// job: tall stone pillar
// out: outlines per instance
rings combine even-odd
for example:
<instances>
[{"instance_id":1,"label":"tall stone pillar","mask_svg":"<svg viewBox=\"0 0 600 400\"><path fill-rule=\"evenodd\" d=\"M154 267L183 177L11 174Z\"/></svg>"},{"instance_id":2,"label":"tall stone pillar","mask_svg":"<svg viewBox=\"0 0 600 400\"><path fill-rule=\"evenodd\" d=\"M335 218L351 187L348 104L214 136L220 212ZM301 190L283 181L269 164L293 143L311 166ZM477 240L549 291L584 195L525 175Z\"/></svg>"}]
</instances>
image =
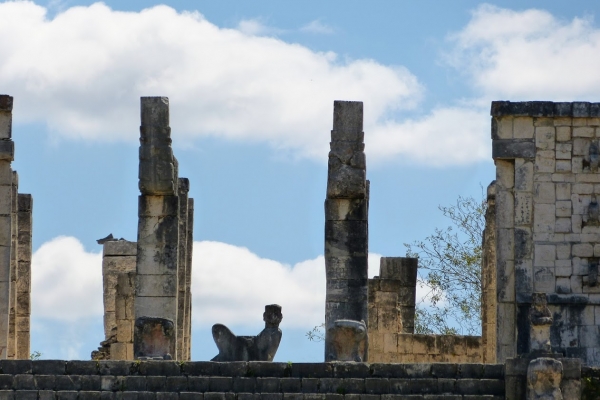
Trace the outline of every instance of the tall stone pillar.
<instances>
[{"instance_id":1,"label":"tall stone pillar","mask_svg":"<svg viewBox=\"0 0 600 400\"><path fill-rule=\"evenodd\" d=\"M12 224L12 193L13 175L11 167L11 163L14 159L14 144L11 138L12 134L12 117L13 97L6 95L0 95L0 359L7 359L9 328L11 272Z\"/></svg>"},{"instance_id":2,"label":"tall stone pillar","mask_svg":"<svg viewBox=\"0 0 600 400\"><path fill-rule=\"evenodd\" d=\"M186 360L191 360L191 337L192 315L191 279L192 275L193 235L194 211L194 198L188 198L188 209L187 216L188 220L187 224L186 245L187 246L186 253L186 266L187 264L185 280L185 309L186 315L184 331L185 330L184 344Z\"/></svg>"},{"instance_id":3,"label":"tall stone pillar","mask_svg":"<svg viewBox=\"0 0 600 400\"><path fill-rule=\"evenodd\" d=\"M179 178L178 183L179 211L179 250L178 276L178 300L177 329L177 360L187 360L187 352L185 348L185 337L187 333L185 330L185 322L187 318L186 311L186 278L188 266L187 263L187 245L188 203L189 181L187 178Z\"/></svg>"},{"instance_id":4,"label":"tall stone pillar","mask_svg":"<svg viewBox=\"0 0 600 400\"><path fill-rule=\"evenodd\" d=\"M137 253L136 268L137 272L136 285L134 343L134 355L136 359L149 357L170 359L176 355L177 331L177 307L178 283L177 285L179 227L178 220L179 209L177 166L177 162L172 153L169 122L169 103L167 97L141 97L141 109L139 187L141 192L139 199Z\"/></svg>"},{"instance_id":5,"label":"tall stone pillar","mask_svg":"<svg viewBox=\"0 0 600 400\"><path fill-rule=\"evenodd\" d=\"M334 101L334 120L331 138L328 168L327 196L325 203L325 235L326 291L325 322L326 326L325 349L325 361L334 361L337 353L330 333L337 320L348 320L368 322L367 295L368 275L368 182L366 180L366 162L364 150L363 115L363 102ZM368 361L365 353L361 361Z\"/></svg>"},{"instance_id":6,"label":"tall stone pillar","mask_svg":"<svg viewBox=\"0 0 600 400\"><path fill-rule=\"evenodd\" d=\"M10 283L9 318L9 332L7 354L7 359L16 359L17 349L17 340L16 317L18 311L19 305L17 301L18 260L18 175L16 171L12 171L13 177L11 189L11 246L10 269L11 278Z\"/></svg>"},{"instance_id":7,"label":"tall stone pillar","mask_svg":"<svg viewBox=\"0 0 600 400\"><path fill-rule=\"evenodd\" d=\"M484 363L496 363L496 344L497 340L496 335L497 306L496 295L496 216L495 199L496 189L495 180L487 187L487 208L485 218L485 227L482 240L482 331L483 359Z\"/></svg>"},{"instance_id":8,"label":"tall stone pillar","mask_svg":"<svg viewBox=\"0 0 600 400\"><path fill-rule=\"evenodd\" d=\"M18 194L18 201L18 269L17 290L17 311L16 315L17 359L29 359L31 353L30 348L30 321L31 287L31 268L32 246L32 214L33 200L31 194Z\"/></svg>"}]
</instances>

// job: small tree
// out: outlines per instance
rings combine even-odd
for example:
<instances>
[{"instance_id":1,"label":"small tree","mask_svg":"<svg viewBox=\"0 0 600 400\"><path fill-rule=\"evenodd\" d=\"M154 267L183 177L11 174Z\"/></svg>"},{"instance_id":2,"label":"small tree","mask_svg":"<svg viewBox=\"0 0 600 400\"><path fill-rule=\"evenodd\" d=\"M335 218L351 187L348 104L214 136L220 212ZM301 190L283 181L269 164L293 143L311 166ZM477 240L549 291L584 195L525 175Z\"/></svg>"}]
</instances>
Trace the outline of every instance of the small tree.
<instances>
[{"instance_id":1,"label":"small tree","mask_svg":"<svg viewBox=\"0 0 600 400\"><path fill-rule=\"evenodd\" d=\"M436 229L434 234L420 241L405 245L407 249L407 257L419 257L418 285L429 290L417 305L415 319L415 333L435 334L480 334L481 324L481 281L482 235L485 225L485 214L487 206L485 199L477 200L472 197L459 197L455 205L447 207L439 207L445 217L449 218L453 225L443 229Z\"/></svg>"}]
</instances>

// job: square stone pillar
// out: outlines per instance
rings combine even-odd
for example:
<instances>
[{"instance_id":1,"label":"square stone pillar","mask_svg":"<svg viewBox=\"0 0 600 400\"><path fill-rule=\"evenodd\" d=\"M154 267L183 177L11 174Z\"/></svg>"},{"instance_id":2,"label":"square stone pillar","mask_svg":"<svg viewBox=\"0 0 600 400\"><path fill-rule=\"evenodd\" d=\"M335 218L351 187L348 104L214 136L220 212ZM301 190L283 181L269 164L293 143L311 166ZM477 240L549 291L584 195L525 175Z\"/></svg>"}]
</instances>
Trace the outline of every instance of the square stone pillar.
<instances>
[{"instance_id":1,"label":"square stone pillar","mask_svg":"<svg viewBox=\"0 0 600 400\"><path fill-rule=\"evenodd\" d=\"M7 359L9 332L10 297L11 275L12 223L12 198L13 172L11 168L11 163L14 159L14 144L11 139L12 127L12 117L13 97L5 95L0 95L0 359Z\"/></svg>"},{"instance_id":2,"label":"square stone pillar","mask_svg":"<svg viewBox=\"0 0 600 400\"><path fill-rule=\"evenodd\" d=\"M134 358L164 358L168 359L176 357L177 344L178 278L179 232L179 211L177 162L172 152L169 122L169 103L166 97L141 97L141 108L139 187L141 192L138 211L138 238L137 242L135 318L134 337Z\"/></svg>"},{"instance_id":3,"label":"square stone pillar","mask_svg":"<svg viewBox=\"0 0 600 400\"><path fill-rule=\"evenodd\" d=\"M335 351L329 333L336 320L368 321L367 295L368 275L368 184L366 178L366 162L364 150L363 115L363 102L334 101L334 120L331 138L328 168L327 196L325 203L325 237L326 291L325 320L325 361L335 361ZM367 361L366 353L361 361Z\"/></svg>"},{"instance_id":4,"label":"square stone pillar","mask_svg":"<svg viewBox=\"0 0 600 400\"><path fill-rule=\"evenodd\" d=\"M186 314L184 332L184 344L186 360L191 360L192 314L192 298L191 289L192 267L193 243L194 204L194 199L189 197L188 202L187 223L186 246L187 246L186 253L186 261L185 290L185 312Z\"/></svg>"},{"instance_id":5,"label":"square stone pillar","mask_svg":"<svg viewBox=\"0 0 600 400\"><path fill-rule=\"evenodd\" d=\"M179 211L179 252L178 273L178 288L177 339L177 359L183 361L187 361L187 351L185 345L185 337L187 334L185 327L185 323L188 317L186 314L186 278L188 266L187 261L187 245L188 203L189 181L187 178L179 178L178 183Z\"/></svg>"},{"instance_id":6,"label":"square stone pillar","mask_svg":"<svg viewBox=\"0 0 600 400\"><path fill-rule=\"evenodd\" d=\"M495 197L496 189L495 180L487 187L487 208L485 218L485 226L483 234L482 247L482 341L483 359L484 363L496 363L496 344L497 340L496 335L497 306L496 293L496 220Z\"/></svg>"},{"instance_id":7,"label":"square stone pillar","mask_svg":"<svg viewBox=\"0 0 600 400\"><path fill-rule=\"evenodd\" d=\"M17 355L17 339L16 316L18 312L19 304L17 300L18 261L18 175L16 171L12 171L13 179L11 189L11 247L10 268L11 280L10 278L9 323L9 332L7 354L7 359L16 359Z\"/></svg>"},{"instance_id":8,"label":"square stone pillar","mask_svg":"<svg viewBox=\"0 0 600 400\"><path fill-rule=\"evenodd\" d=\"M17 336L17 359L27 360L30 356L30 315L31 293L31 270L32 248L32 215L33 199L30 194L18 194L18 258L17 301L16 326Z\"/></svg>"},{"instance_id":9,"label":"square stone pillar","mask_svg":"<svg viewBox=\"0 0 600 400\"><path fill-rule=\"evenodd\" d=\"M135 288L136 274L134 270L133 272L121 272L117 274L117 279L115 299L115 307L116 335L114 339L114 343L110 343L110 360L134 360L133 345L135 315L134 317Z\"/></svg>"}]
</instances>

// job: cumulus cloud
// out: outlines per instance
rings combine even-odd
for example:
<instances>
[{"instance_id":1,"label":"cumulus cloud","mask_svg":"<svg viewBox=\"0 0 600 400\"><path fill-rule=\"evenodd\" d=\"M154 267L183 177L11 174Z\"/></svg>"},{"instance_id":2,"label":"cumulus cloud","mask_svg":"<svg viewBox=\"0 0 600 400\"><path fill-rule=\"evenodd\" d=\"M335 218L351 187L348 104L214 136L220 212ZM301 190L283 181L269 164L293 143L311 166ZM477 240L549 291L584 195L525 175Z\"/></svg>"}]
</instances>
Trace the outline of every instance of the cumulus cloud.
<instances>
[{"instance_id":1,"label":"cumulus cloud","mask_svg":"<svg viewBox=\"0 0 600 400\"><path fill-rule=\"evenodd\" d=\"M330 34L334 33L334 29L331 27L323 23L319 20L314 20L309 23L301 27L300 30L304 32L316 34Z\"/></svg>"},{"instance_id":2,"label":"cumulus cloud","mask_svg":"<svg viewBox=\"0 0 600 400\"><path fill-rule=\"evenodd\" d=\"M293 149L299 155L326 159L334 99L365 101L365 130L372 130L392 111L415 107L423 91L416 77L402 66L385 66L368 59L341 61L332 52L315 52L305 47L268 37L256 36L262 29L259 21L246 21L237 29L218 28L196 12L179 13L167 6L158 6L137 12L118 12L101 3L68 8L49 19L46 8L27 1L0 3L0 35L11 38L0 43L0 85L4 91L15 96L15 121L44 121L56 132L71 137L101 140L138 140L139 96L168 95L171 101L171 124L176 143L202 136L214 136L237 140L256 140L270 143L277 148Z\"/></svg>"},{"instance_id":3,"label":"cumulus cloud","mask_svg":"<svg viewBox=\"0 0 600 400\"><path fill-rule=\"evenodd\" d=\"M597 95L600 90L600 77L597 72L600 61L600 30L595 27L591 18L574 18L570 21L557 18L547 11L535 9L516 11L483 4L473 11L472 18L465 28L449 37L454 49L447 54L447 61L467 74L468 79L483 96L494 99L571 101L578 100L598 100Z\"/></svg>"},{"instance_id":4,"label":"cumulus cloud","mask_svg":"<svg viewBox=\"0 0 600 400\"><path fill-rule=\"evenodd\" d=\"M32 256L32 316L63 321L71 321L92 316L98 316L101 320L103 313L102 286L102 262L101 253L87 252L79 240L73 237L61 236L43 244Z\"/></svg>"},{"instance_id":5,"label":"cumulus cloud","mask_svg":"<svg viewBox=\"0 0 600 400\"><path fill-rule=\"evenodd\" d=\"M236 29L245 34L253 36L270 35L275 35L280 34L284 32L283 30L266 25L261 19L243 19L237 25Z\"/></svg>"}]
</instances>

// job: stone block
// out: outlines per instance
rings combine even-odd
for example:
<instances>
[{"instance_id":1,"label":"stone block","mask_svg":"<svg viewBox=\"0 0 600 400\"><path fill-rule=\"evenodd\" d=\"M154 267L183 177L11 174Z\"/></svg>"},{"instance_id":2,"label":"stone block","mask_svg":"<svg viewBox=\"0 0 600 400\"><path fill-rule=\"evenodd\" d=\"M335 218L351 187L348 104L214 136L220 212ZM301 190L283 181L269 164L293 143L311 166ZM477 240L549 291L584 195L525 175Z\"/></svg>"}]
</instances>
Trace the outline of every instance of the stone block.
<instances>
[{"instance_id":1,"label":"stone block","mask_svg":"<svg viewBox=\"0 0 600 400\"><path fill-rule=\"evenodd\" d=\"M513 161L497 160L495 161L496 169L496 182L497 190L508 190L514 188L515 178L515 165Z\"/></svg>"},{"instance_id":2,"label":"stone block","mask_svg":"<svg viewBox=\"0 0 600 400\"><path fill-rule=\"evenodd\" d=\"M534 267L534 291L539 292L554 293L555 289L555 274L554 267Z\"/></svg>"},{"instance_id":3,"label":"stone block","mask_svg":"<svg viewBox=\"0 0 600 400\"><path fill-rule=\"evenodd\" d=\"M103 244L103 256L136 256L137 252L137 243L124 240L118 240L114 241L109 241Z\"/></svg>"},{"instance_id":4,"label":"stone block","mask_svg":"<svg viewBox=\"0 0 600 400\"><path fill-rule=\"evenodd\" d=\"M514 233L514 260L520 259L531 258L532 238L531 230L527 228L515 228Z\"/></svg>"},{"instance_id":5,"label":"stone block","mask_svg":"<svg viewBox=\"0 0 600 400\"><path fill-rule=\"evenodd\" d=\"M7 161L14 161L14 143L12 140L6 139L0 139L0 160Z\"/></svg>"},{"instance_id":6,"label":"stone block","mask_svg":"<svg viewBox=\"0 0 600 400\"><path fill-rule=\"evenodd\" d=\"M571 156L573 145L569 143L558 143L560 144L556 144L556 159L559 160L570 160L572 155Z\"/></svg>"},{"instance_id":7,"label":"stone block","mask_svg":"<svg viewBox=\"0 0 600 400\"><path fill-rule=\"evenodd\" d=\"M499 190L496 195L496 223L498 228L514 228L514 198L512 192L507 191L503 190Z\"/></svg>"},{"instance_id":8,"label":"stone block","mask_svg":"<svg viewBox=\"0 0 600 400\"><path fill-rule=\"evenodd\" d=\"M558 200L560 201L556 201L556 216L559 217L570 217L572 208L571 201L569 200Z\"/></svg>"},{"instance_id":9,"label":"stone block","mask_svg":"<svg viewBox=\"0 0 600 400\"><path fill-rule=\"evenodd\" d=\"M555 147L555 130L554 126L545 126L541 127L535 127L535 144L537 149L544 150L553 150Z\"/></svg>"},{"instance_id":10,"label":"stone block","mask_svg":"<svg viewBox=\"0 0 600 400\"><path fill-rule=\"evenodd\" d=\"M571 292L570 285L570 278L568 277L557 277L556 280L556 293L563 294L568 294Z\"/></svg>"},{"instance_id":11,"label":"stone block","mask_svg":"<svg viewBox=\"0 0 600 400\"><path fill-rule=\"evenodd\" d=\"M568 260L556 260L555 263L555 272L557 277L570 277L572 274L572 270L571 261L567 259Z\"/></svg>"},{"instance_id":12,"label":"stone block","mask_svg":"<svg viewBox=\"0 0 600 400\"><path fill-rule=\"evenodd\" d=\"M497 229L497 258L499 261L508 260L514 260L514 233L513 229Z\"/></svg>"},{"instance_id":13,"label":"stone block","mask_svg":"<svg viewBox=\"0 0 600 400\"><path fill-rule=\"evenodd\" d=\"M533 168L534 170L533 162L520 159L515 160L514 186L515 190L531 192L533 189Z\"/></svg>"},{"instance_id":14,"label":"stone block","mask_svg":"<svg viewBox=\"0 0 600 400\"><path fill-rule=\"evenodd\" d=\"M120 272L132 272L136 271L136 256L103 256L103 271L105 271L105 274L111 272L115 273Z\"/></svg>"},{"instance_id":15,"label":"stone block","mask_svg":"<svg viewBox=\"0 0 600 400\"><path fill-rule=\"evenodd\" d=\"M534 233L553 233L555 225L555 213L556 213L554 204L537 204L534 209Z\"/></svg>"},{"instance_id":16,"label":"stone block","mask_svg":"<svg viewBox=\"0 0 600 400\"><path fill-rule=\"evenodd\" d=\"M555 156L554 151L548 151L538 150L535 155L535 173L551 173L555 172Z\"/></svg>"},{"instance_id":17,"label":"stone block","mask_svg":"<svg viewBox=\"0 0 600 400\"><path fill-rule=\"evenodd\" d=\"M146 297L165 297L176 296L177 290L177 276L169 274L167 275L139 275L138 273L136 283L136 290L137 296Z\"/></svg>"},{"instance_id":18,"label":"stone block","mask_svg":"<svg viewBox=\"0 0 600 400\"><path fill-rule=\"evenodd\" d=\"M148 316L152 315L165 316L176 315L177 309L177 305L176 298L172 297L137 297L135 301L135 315Z\"/></svg>"},{"instance_id":19,"label":"stone block","mask_svg":"<svg viewBox=\"0 0 600 400\"><path fill-rule=\"evenodd\" d=\"M397 280L401 285L411 287L416 285L418 262L418 258L398 257L380 257L380 265L379 276L381 280Z\"/></svg>"},{"instance_id":20,"label":"stone block","mask_svg":"<svg viewBox=\"0 0 600 400\"><path fill-rule=\"evenodd\" d=\"M367 199L325 199L325 208L326 220L339 221L353 220L366 221L368 218L368 214Z\"/></svg>"},{"instance_id":21,"label":"stone block","mask_svg":"<svg viewBox=\"0 0 600 400\"><path fill-rule=\"evenodd\" d=\"M499 139L492 141L492 157L496 160L511 159L518 158L531 159L535 158L536 152L535 144L532 140L512 139Z\"/></svg>"},{"instance_id":22,"label":"stone block","mask_svg":"<svg viewBox=\"0 0 600 400\"><path fill-rule=\"evenodd\" d=\"M555 166L556 170L558 173L563 172L568 172L570 173L572 170L572 164L570 160L557 160ZM565 178L570 178L570 176L568 175L564 176L566 175L555 174L554 176L553 174L553 181L557 182L558 181L562 182L565 181ZM559 177L560 175L560 179L554 179Z\"/></svg>"},{"instance_id":23,"label":"stone block","mask_svg":"<svg viewBox=\"0 0 600 400\"><path fill-rule=\"evenodd\" d=\"M570 233L571 231L572 221L571 223L571 218L556 218L555 232L560 233Z\"/></svg>"},{"instance_id":24,"label":"stone block","mask_svg":"<svg viewBox=\"0 0 600 400\"><path fill-rule=\"evenodd\" d=\"M513 118L509 116L510 117L497 118L493 118L492 121L493 130L492 139L513 139Z\"/></svg>"},{"instance_id":25,"label":"stone block","mask_svg":"<svg viewBox=\"0 0 600 400\"><path fill-rule=\"evenodd\" d=\"M533 291L533 268L531 260L521 260L515 263L515 289L517 294L522 295L530 295Z\"/></svg>"},{"instance_id":26,"label":"stone block","mask_svg":"<svg viewBox=\"0 0 600 400\"><path fill-rule=\"evenodd\" d=\"M362 141L363 121L363 103L355 101L334 101L333 131L331 137L332 141Z\"/></svg>"},{"instance_id":27,"label":"stone block","mask_svg":"<svg viewBox=\"0 0 600 400\"><path fill-rule=\"evenodd\" d=\"M5 139L11 139L12 135L12 113L10 112L0 110L0 140Z\"/></svg>"},{"instance_id":28,"label":"stone block","mask_svg":"<svg viewBox=\"0 0 600 400\"><path fill-rule=\"evenodd\" d=\"M529 225L532 223L533 207L532 193L528 192L515 192L514 197L514 225L518 226Z\"/></svg>"},{"instance_id":29,"label":"stone block","mask_svg":"<svg viewBox=\"0 0 600 400\"><path fill-rule=\"evenodd\" d=\"M595 133L595 129L593 127L585 126L580 126L576 127L573 127L572 132L572 136L575 137L581 137L590 138L594 137Z\"/></svg>"},{"instance_id":30,"label":"stone block","mask_svg":"<svg viewBox=\"0 0 600 400\"><path fill-rule=\"evenodd\" d=\"M553 204L556 200L554 183L540 182L535 182L534 185L534 201L537 205L539 203L548 204Z\"/></svg>"},{"instance_id":31,"label":"stone block","mask_svg":"<svg viewBox=\"0 0 600 400\"><path fill-rule=\"evenodd\" d=\"M556 129L556 140L559 142L563 142L571 140L571 127L569 126L557 126Z\"/></svg>"},{"instance_id":32,"label":"stone block","mask_svg":"<svg viewBox=\"0 0 600 400\"><path fill-rule=\"evenodd\" d=\"M572 247L572 252L573 256L580 257L592 257L594 253L593 247L591 244L587 243L580 243L578 244L574 244Z\"/></svg>"},{"instance_id":33,"label":"stone block","mask_svg":"<svg viewBox=\"0 0 600 400\"><path fill-rule=\"evenodd\" d=\"M534 131L533 118L525 117L516 117L513 121L513 137L516 139L532 139L534 136Z\"/></svg>"},{"instance_id":34,"label":"stone block","mask_svg":"<svg viewBox=\"0 0 600 400\"><path fill-rule=\"evenodd\" d=\"M352 166L344 164L330 152L328 170L327 193L327 198L331 199L336 198L348 198L363 199L367 197L366 172L364 168L356 168Z\"/></svg>"}]
</instances>

